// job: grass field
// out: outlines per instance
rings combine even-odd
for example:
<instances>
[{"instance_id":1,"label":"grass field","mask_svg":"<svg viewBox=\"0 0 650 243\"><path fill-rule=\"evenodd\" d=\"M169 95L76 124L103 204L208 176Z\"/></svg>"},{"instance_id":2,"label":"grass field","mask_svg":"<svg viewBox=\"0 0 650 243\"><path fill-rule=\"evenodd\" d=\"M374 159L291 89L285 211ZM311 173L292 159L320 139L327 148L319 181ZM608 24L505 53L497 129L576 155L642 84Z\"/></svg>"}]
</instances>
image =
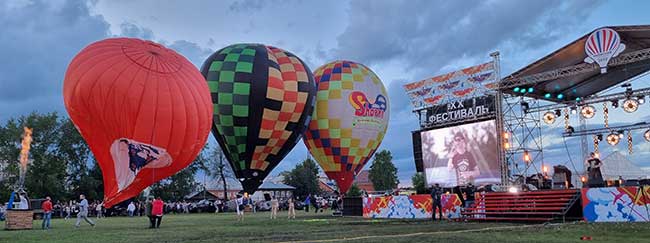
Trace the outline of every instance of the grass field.
<instances>
[{"instance_id":1,"label":"grass field","mask_svg":"<svg viewBox=\"0 0 650 243\"><path fill-rule=\"evenodd\" d=\"M593 242L650 242L650 223L612 224L594 224L578 223L539 225L531 225L496 223L465 223L393 220L370 220L357 217L333 217L323 214L306 213L300 212L296 220L288 220L283 217L276 220L270 220L268 211L255 214L247 214L244 223L236 222L234 213L216 214L165 215L160 229L148 229L148 220L144 217L136 217L132 218L118 217L95 220L97 225L94 229L85 223L78 229L73 228L74 220L53 219L51 230L46 231L40 230L41 220L34 221L34 230L22 231L0 231L0 242L99 242L103 243L116 242L138 243L139 242L268 242L299 241L311 242L318 241L383 242L568 242L582 242L579 238L583 235L593 236ZM280 214L285 217L286 211Z\"/></svg>"}]
</instances>

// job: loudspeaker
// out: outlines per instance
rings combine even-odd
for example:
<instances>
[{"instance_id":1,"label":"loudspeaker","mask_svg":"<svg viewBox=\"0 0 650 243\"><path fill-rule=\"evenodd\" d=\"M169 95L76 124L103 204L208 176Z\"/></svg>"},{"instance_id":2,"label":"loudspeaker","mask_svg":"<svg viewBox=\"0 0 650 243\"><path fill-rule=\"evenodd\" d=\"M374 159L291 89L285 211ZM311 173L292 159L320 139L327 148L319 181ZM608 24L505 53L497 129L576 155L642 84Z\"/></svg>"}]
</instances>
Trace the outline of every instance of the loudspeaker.
<instances>
[{"instance_id":1,"label":"loudspeaker","mask_svg":"<svg viewBox=\"0 0 650 243\"><path fill-rule=\"evenodd\" d=\"M420 131L413 131L412 133L413 149L416 171L419 172L424 172L423 163L422 148L421 139L421 135Z\"/></svg>"}]
</instances>

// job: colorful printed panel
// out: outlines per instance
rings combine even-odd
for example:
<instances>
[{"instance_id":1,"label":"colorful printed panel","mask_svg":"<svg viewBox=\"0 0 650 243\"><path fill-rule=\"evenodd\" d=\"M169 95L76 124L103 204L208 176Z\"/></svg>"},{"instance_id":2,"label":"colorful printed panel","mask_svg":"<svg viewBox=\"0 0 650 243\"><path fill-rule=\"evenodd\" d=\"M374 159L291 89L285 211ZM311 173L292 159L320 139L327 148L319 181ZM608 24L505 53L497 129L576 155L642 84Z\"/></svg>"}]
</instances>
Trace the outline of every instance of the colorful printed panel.
<instances>
[{"instance_id":1,"label":"colorful printed panel","mask_svg":"<svg viewBox=\"0 0 650 243\"><path fill-rule=\"evenodd\" d=\"M421 195L403 196L368 197L363 199L363 218L380 218L403 219L423 219L432 217L432 199L430 195ZM461 202L457 194L443 194L441 200L442 198L443 217L449 219L460 218L461 214Z\"/></svg>"},{"instance_id":2,"label":"colorful printed panel","mask_svg":"<svg viewBox=\"0 0 650 243\"><path fill-rule=\"evenodd\" d=\"M616 187L594 188L588 188L582 189L582 193L583 215L585 220L589 222L650 222L650 185L643 187Z\"/></svg>"},{"instance_id":3,"label":"colorful printed panel","mask_svg":"<svg viewBox=\"0 0 650 243\"><path fill-rule=\"evenodd\" d=\"M410 83L403 86L415 108L427 107L466 99L477 95L481 95L485 92L496 88L497 80L494 63L490 62L481 64L416 82Z\"/></svg>"}]
</instances>

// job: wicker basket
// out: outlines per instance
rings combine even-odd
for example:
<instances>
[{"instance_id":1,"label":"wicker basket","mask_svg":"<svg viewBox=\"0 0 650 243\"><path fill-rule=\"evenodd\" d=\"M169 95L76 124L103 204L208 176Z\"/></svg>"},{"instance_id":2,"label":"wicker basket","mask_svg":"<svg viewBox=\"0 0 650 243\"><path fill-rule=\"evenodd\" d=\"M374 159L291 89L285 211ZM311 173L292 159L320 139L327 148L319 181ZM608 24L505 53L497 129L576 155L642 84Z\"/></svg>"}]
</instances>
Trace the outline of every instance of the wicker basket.
<instances>
[{"instance_id":1,"label":"wicker basket","mask_svg":"<svg viewBox=\"0 0 650 243\"><path fill-rule=\"evenodd\" d=\"M5 230L15 230L32 229L33 221L33 210L17 210L7 210L6 213Z\"/></svg>"}]
</instances>

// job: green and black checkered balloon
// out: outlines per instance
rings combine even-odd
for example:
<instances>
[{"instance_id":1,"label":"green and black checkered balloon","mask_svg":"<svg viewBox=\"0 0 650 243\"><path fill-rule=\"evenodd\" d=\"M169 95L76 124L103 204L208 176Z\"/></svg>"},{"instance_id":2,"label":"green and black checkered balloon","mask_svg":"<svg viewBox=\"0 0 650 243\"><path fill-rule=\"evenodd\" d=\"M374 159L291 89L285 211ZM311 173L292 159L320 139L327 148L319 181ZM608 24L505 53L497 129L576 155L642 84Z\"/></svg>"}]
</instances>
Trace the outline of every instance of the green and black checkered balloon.
<instances>
[{"instance_id":1,"label":"green and black checkered balloon","mask_svg":"<svg viewBox=\"0 0 650 243\"><path fill-rule=\"evenodd\" d=\"M316 87L310 70L297 56L278 48L257 44L235 44L217 51L206 60L201 69L209 85L214 106L213 133L229 161L237 178L241 181L245 191L253 193L272 169L277 165L296 144L310 119L312 111Z\"/></svg>"}]
</instances>

